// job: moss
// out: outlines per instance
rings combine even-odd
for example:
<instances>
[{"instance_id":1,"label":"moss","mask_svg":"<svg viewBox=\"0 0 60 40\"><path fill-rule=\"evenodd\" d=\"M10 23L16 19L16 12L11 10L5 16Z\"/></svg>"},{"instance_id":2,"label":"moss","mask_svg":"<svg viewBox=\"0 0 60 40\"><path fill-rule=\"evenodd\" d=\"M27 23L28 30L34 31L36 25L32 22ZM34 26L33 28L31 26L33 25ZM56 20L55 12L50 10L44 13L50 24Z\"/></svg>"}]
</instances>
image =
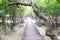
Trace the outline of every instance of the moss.
<instances>
[{"instance_id":1,"label":"moss","mask_svg":"<svg viewBox=\"0 0 60 40\"><path fill-rule=\"evenodd\" d=\"M2 27L0 27L0 31L2 31Z\"/></svg>"},{"instance_id":2,"label":"moss","mask_svg":"<svg viewBox=\"0 0 60 40\"><path fill-rule=\"evenodd\" d=\"M55 35L51 32L47 32L49 33L45 34L53 39Z\"/></svg>"},{"instance_id":3,"label":"moss","mask_svg":"<svg viewBox=\"0 0 60 40\"><path fill-rule=\"evenodd\" d=\"M58 29L57 32L60 32L60 29Z\"/></svg>"}]
</instances>

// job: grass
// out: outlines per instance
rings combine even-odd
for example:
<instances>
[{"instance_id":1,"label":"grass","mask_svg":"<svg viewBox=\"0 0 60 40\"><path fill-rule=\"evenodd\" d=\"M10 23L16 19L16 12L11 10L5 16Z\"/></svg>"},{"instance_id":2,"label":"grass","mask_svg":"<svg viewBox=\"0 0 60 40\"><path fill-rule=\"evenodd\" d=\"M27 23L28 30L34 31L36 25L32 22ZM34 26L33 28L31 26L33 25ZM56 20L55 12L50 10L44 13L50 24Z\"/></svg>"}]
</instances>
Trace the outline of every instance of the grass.
<instances>
[{"instance_id":1,"label":"grass","mask_svg":"<svg viewBox=\"0 0 60 40\"><path fill-rule=\"evenodd\" d=\"M19 25L14 28L15 32L9 32L12 34L8 35L4 35L2 34L1 36L3 40L22 40L23 30L24 32L24 27L20 27L20 25ZM7 29L9 29L8 26Z\"/></svg>"},{"instance_id":2,"label":"grass","mask_svg":"<svg viewBox=\"0 0 60 40\"><path fill-rule=\"evenodd\" d=\"M37 27L38 30L42 36L45 36L46 32L46 27L44 26L40 26L42 27Z\"/></svg>"}]
</instances>

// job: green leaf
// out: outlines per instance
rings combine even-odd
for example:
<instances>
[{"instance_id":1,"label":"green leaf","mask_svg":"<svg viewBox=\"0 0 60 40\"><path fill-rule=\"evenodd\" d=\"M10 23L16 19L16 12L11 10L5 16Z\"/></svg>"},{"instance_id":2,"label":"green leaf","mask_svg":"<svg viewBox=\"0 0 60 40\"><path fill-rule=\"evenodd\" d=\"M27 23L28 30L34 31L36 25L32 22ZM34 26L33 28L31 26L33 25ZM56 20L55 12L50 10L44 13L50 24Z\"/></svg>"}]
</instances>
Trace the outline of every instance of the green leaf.
<instances>
[{"instance_id":1,"label":"green leaf","mask_svg":"<svg viewBox=\"0 0 60 40\"><path fill-rule=\"evenodd\" d=\"M1 4L3 0L0 0L0 4Z\"/></svg>"}]
</instances>

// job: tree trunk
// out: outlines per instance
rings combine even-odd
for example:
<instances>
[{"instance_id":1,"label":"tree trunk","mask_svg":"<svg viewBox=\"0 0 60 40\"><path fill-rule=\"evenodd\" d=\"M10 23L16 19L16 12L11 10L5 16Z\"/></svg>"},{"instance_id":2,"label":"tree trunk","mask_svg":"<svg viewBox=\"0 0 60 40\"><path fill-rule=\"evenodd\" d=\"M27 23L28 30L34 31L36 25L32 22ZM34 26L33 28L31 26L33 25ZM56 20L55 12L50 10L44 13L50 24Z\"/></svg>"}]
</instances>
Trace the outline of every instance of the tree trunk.
<instances>
[{"instance_id":1,"label":"tree trunk","mask_svg":"<svg viewBox=\"0 0 60 40\"><path fill-rule=\"evenodd\" d=\"M11 18L13 22L12 23L11 30L14 30L14 27L16 23L16 16L14 8L12 9L11 10Z\"/></svg>"},{"instance_id":2,"label":"tree trunk","mask_svg":"<svg viewBox=\"0 0 60 40\"><path fill-rule=\"evenodd\" d=\"M6 25L5 21L5 17L2 17L2 29L5 35L7 35Z\"/></svg>"}]
</instances>

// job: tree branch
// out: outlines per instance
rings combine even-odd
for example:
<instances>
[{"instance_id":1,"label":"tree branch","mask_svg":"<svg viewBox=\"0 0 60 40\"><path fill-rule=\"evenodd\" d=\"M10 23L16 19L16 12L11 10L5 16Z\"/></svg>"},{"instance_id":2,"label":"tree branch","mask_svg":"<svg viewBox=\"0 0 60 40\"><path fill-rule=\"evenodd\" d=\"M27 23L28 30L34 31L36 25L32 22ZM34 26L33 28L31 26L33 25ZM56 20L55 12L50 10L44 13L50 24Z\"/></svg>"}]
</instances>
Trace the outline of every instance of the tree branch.
<instances>
[{"instance_id":1,"label":"tree branch","mask_svg":"<svg viewBox=\"0 0 60 40\"><path fill-rule=\"evenodd\" d=\"M29 3L17 2L11 2L7 4L10 5L17 5L18 4L26 6L31 6L31 4Z\"/></svg>"},{"instance_id":2,"label":"tree branch","mask_svg":"<svg viewBox=\"0 0 60 40\"><path fill-rule=\"evenodd\" d=\"M33 10L33 11L36 15L36 16L45 21L46 27L47 27L47 31L51 31L51 25L50 21L45 15L38 11L38 10L35 4L33 3L29 3L17 2L10 2L12 3L8 3L8 5L17 5L18 4L26 6L32 6Z\"/></svg>"}]
</instances>

